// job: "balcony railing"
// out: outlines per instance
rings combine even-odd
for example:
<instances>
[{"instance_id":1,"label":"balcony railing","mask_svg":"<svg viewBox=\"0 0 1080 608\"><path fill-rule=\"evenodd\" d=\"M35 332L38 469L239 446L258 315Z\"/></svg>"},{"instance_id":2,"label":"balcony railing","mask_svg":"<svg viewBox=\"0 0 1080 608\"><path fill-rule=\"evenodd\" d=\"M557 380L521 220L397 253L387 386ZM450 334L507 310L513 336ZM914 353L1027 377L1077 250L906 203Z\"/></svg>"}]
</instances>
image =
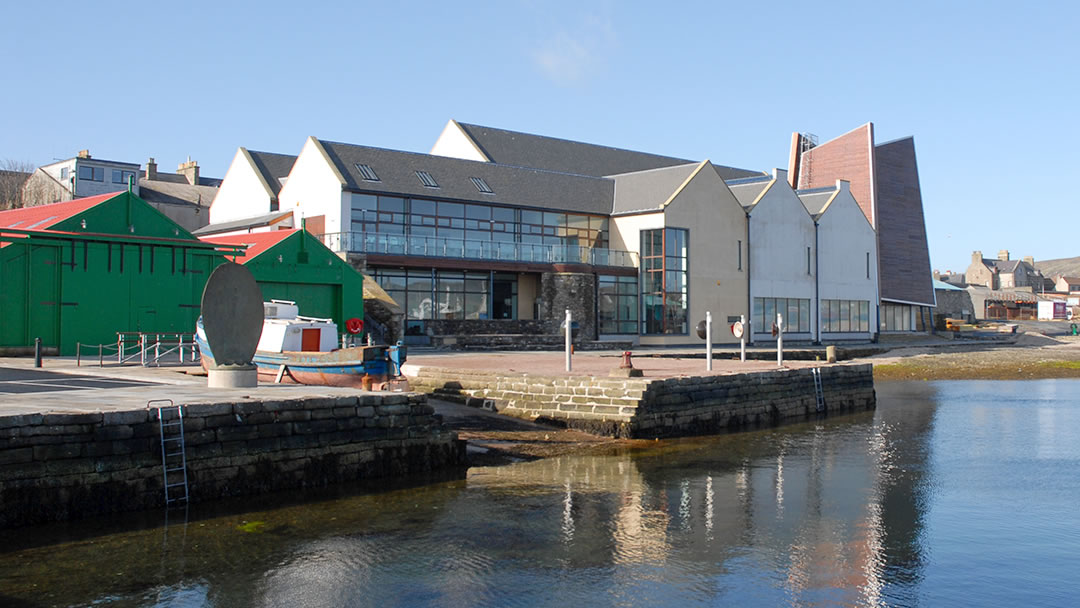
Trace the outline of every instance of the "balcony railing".
<instances>
[{"instance_id":1,"label":"balcony railing","mask_svg":"<svg viewBox=\"0 0 1080 608\"><path fill-rule=\"evenodd\" d=\"M447 258L470 260L545 263L576 263L602 266L637 267L637 254L633 252L569 245L552 245L458 239L423 236L410 236L374 233L344 232L319 235L322 242L335 252L341 252Z\"/></svg>"}]
</instances>

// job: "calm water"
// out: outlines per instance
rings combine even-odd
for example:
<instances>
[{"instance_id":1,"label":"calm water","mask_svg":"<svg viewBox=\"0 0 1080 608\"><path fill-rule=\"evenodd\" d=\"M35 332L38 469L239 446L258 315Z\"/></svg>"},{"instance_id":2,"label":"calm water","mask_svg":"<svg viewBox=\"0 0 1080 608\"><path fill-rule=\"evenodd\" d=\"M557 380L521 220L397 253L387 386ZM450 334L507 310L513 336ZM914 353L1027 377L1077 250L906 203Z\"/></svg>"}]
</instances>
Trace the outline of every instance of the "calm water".
<instances>
[{"instance_id":1,"label":"calm water","mask_svg":"<svg viewBox=\"0 0 1080 608\"><path fill-rule=\"evenodd\" d=\"M603 456L577 456L470 471L465 478L388 491L317 497L297 505L297 495L215 506L176 516L164 527L156 514L21 531L0 536L0 605L233 606L583 606L724 605L1072 606L1080 604L1080 380L1019 382L878 383L878 411L758 433L655 444L655 448Z\"/></svg>"}]
</instances>

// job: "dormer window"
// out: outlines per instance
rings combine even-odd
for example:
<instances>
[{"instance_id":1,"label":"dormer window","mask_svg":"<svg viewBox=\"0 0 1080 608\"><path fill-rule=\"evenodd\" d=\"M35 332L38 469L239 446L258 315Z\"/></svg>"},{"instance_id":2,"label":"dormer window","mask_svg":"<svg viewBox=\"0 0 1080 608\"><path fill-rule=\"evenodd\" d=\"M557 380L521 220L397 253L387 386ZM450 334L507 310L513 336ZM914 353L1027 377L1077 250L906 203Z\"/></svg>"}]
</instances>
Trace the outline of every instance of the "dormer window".
<instances>
[{"instance_id":1,"label":"dormer window","mask_svg":"<svg viewBox=\"0 0 1080 608\"><path fill-rule=\"evenodd\" d=\"M425 187L432 188L439 188L438 184L435 180L428 172L424 171L415 171L418 178Z\"/></svg>"},{"instance_id":2,"label":"dormer window","mask_svg":"<svg viewBox=\"0 0 1080 608\"><path fill-rule=\"evenodd\" d=\"M487 194L493 194L493 191L490 187L482 178L476 177L470 177L470 179L479 192Z\"/></svg>"},{"instance_id":3,"label":"dormer window","mask_svg":"<svg viewBox=\"0 0 1080 608\"><path fill-rule=\"evenodd\" d=\"M356 167L361 176L364 181L373 182L377 182L381 181L380 179L374 171L369 165L357 163Z\"/></svg>"}]
</instances>

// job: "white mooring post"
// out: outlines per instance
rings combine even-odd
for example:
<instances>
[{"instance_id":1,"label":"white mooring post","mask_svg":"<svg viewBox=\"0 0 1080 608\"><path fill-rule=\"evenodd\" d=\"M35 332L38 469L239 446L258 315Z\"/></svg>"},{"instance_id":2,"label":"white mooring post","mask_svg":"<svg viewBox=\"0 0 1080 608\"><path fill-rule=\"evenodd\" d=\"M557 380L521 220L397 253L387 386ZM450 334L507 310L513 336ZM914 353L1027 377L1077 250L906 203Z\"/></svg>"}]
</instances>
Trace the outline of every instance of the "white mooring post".
<instances>
[{"instance_id":1,"label":"white mooring post","mask_svg":"<svg viewBox=\"0 0 1080 608\"><path fill-rule=\"evenodd\" d=\"M746 362L746 336L749 331L749 328L746 324L746 320L745 315L740 315L740 322L742 329L742 333L740 337L740 358L741 362Z\"/></svg>"},{"instance_id":2,"label":"white mooring post","mask_svg":"<svg viewBox=\"0 0 1080 608\"><path fill-rule=\"evenodd\" d=\"M782 367L783 363L783 335L784 331L782 314L777 314L777 361L778 367Z\"/></svg>"},{"instance_id":3,"label":"white mooring post","mask_svg":"<svg viewBox=\"0 0 1080 608\"><path fill-rule=\"evenodd\" d=\"M565 367L567 372L571 372L572 368L571 358L572 342L571 334L572 332L572 317L570 309L565 309Z\"/></svg>"},{"instance_id":4,"label":"white mooring post","mask_svg":"<svg viewBox=\"0 0 1080 608\"><path fill-rule=\"evenodd\" d=\"M711 312L707 310L705 319L706 323L706 371L712 371L713 367L712 346L712 319Z\"/></svg>"}]
</instances>

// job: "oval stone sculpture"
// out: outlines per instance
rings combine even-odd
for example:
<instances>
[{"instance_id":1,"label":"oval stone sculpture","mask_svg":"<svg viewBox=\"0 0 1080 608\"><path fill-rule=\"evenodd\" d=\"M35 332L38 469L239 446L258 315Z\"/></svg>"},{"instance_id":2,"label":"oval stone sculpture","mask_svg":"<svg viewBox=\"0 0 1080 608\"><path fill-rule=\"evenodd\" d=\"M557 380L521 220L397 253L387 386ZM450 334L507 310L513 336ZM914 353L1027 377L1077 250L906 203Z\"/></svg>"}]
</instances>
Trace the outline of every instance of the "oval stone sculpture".
<instances>
[{"instance_id":1,"label":"oval stone sculpture","mask_svg":"<svg viewBox=\"0 0 1080 608\"><path fill-rule=\"evenodd\" d=\"M250 365L261 336L264 318L262 294L251 272L242 265L227 261L212 272L205 286L201 302L201 311L207 342L218 366L239 365Z\"/></svg>"}]
</instances>

